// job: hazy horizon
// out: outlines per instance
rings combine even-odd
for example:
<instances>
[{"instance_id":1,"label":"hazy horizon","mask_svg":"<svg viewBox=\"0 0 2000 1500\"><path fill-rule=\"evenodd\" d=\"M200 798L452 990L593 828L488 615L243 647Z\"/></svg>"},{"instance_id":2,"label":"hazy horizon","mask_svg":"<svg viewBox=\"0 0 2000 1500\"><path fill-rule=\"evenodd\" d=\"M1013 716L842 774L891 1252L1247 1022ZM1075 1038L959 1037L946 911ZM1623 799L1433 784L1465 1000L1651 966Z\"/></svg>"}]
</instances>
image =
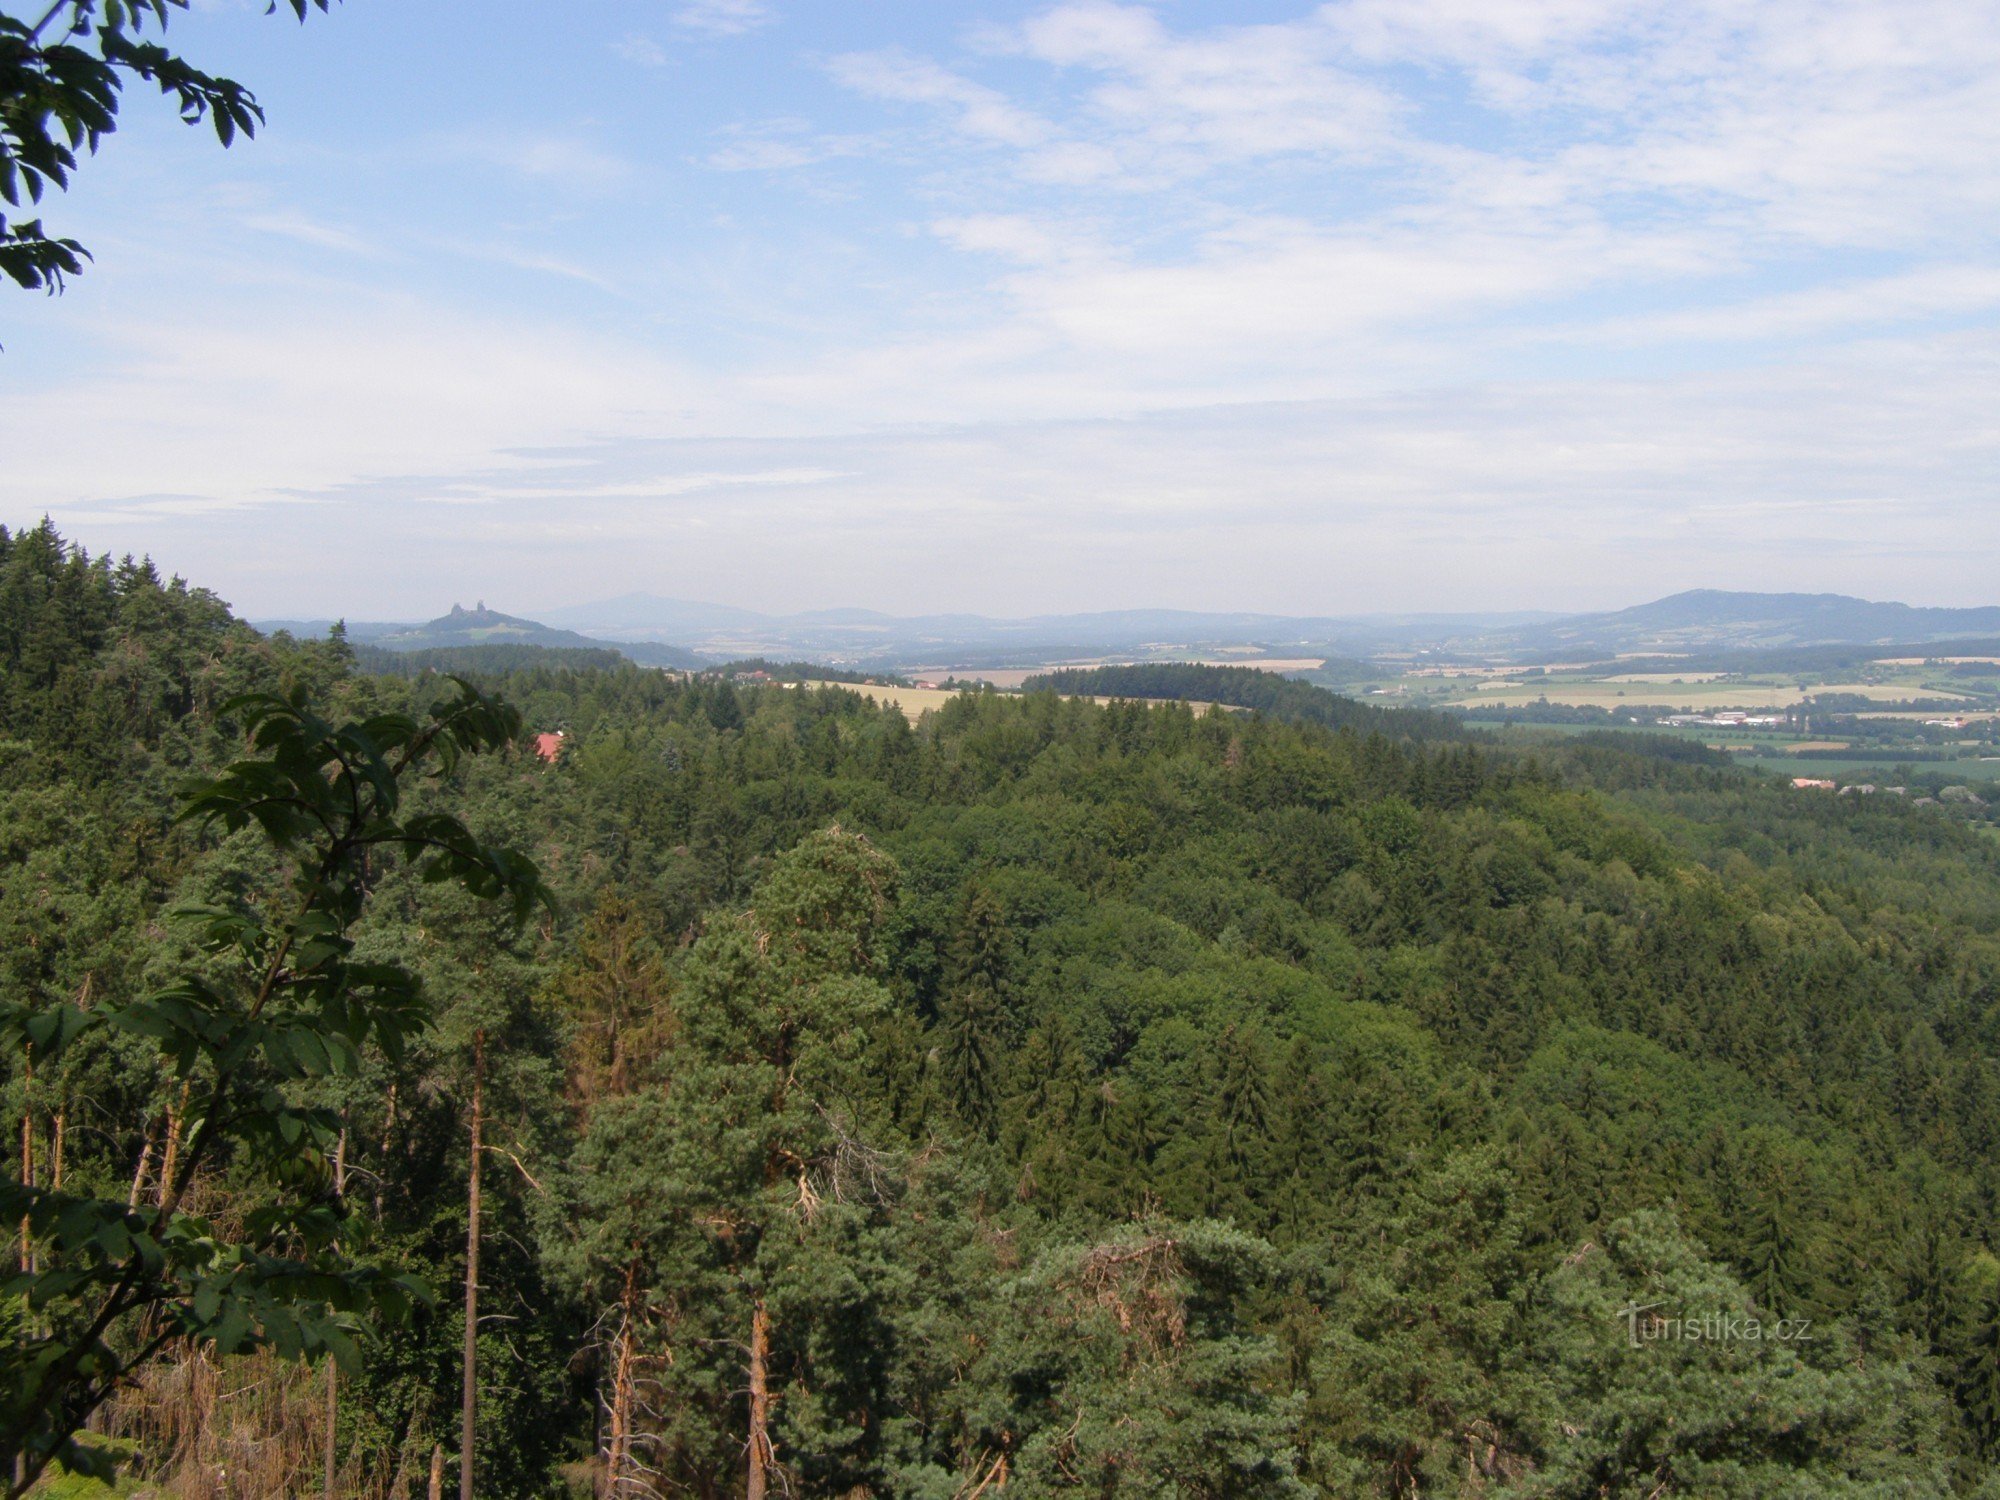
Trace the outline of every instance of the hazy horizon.
<instances>
[{"instance_id":1,"label":"hazy horizon","mask_svg":"<svg viewBox=\"0 0 2000 1500\"><path fill-rule=\"evenodd\" d=\"M775 622L793 618L852 613L876 615L895 620L961 617L1003 622L1048 618L1133 614L1188 614L1210 617L1261 616L1273 619L1375 621L1424 618L1448 619L1565 618L1617 612L1655 603L1696 589L1632 600L1603 609L1562 609L1556 608L1424 609L1301 612L1228 607L1198 610L1172 603L1032 612L997 612L978 610L887 610L859 601L779 610L762 610L713 599L696 599L637 590L618 596L546 604L531 608L517 608L507 600L475 596L456 597L436 607L422 606L373 616L347 612L247 611L232 605L239 617L256 622L280 624L344 621L360 624L424 624L447 617L453 610L485 608L516 618L588 631L616 631L618 624L583 619L587 611L631 601L648 600L681 608L753 615ZM1987 605L1941 606L1918 600L1868 599L1827 590L1766 591L1754 590L1716 591L1746 594L1781 592L1798 597L1816 596L1854 598L1870 604L1904 605L1914 609L2000 607L2000 596Z\"/></svg>"}]
</instances>

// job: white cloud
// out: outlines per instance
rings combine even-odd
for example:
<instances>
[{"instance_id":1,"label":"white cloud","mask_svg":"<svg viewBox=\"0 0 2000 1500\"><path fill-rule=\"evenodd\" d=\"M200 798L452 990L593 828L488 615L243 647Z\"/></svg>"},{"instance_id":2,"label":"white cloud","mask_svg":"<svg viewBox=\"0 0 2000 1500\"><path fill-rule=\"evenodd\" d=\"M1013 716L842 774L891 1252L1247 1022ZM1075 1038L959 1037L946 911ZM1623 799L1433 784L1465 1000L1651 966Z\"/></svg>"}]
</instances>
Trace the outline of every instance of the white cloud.
<instances>
[{"instance_id":1,"label":"white cloud","mask_svg":"<svg viewBox=\"0 0 2000 1500\"><path fill-rule=\"evenodd\" d=\"M766 120L750 126L730 126L720 133L723 142L704 159L706 165L725 171L785 171L868 152L876 144L870 137L819 132L807 121L795 118Z\"/></svg>"},{"instance_id":2,"label":"white cloud","mask_svg":"<svg viewBox=\"0 0 2000 1500\"><path fill-rule=\"evenodd\" d=\"M1861 345L1833 362L1639 381L1564 380L1190 410L1111 421L1037 421L757 438L622 441L570 447L502 474L377 480L287 512L286 529L302 543L376 517L395 527L399 547L370 566L383 602L460 584L540 607L641 589L792 609L861 601L905 609L1027 610L1155 604L1322 613L1424 607L1610 606L1690 586L1837 588L1942 603L1986 600L2000 515L1983 502L2000 450L1989 414L2000 395L2000 342L1981 334ZM169 560L243 534L241 518L184 516L147 523ZM480 498L477 554L466 552L467 523L453 507L419 504L438 495ZM359 610L352 578L313 608Z\"/></svg>"},{"instance_id":3,"label":"white cloud","mask_svg":"<svg viewBox=\"0 0 2000 1500\"><path fill-rule=\"evenodd\" d=\"M499 168L524 178L573 189L603 191L624 183L635 170L630 162L579 134L557 133L503 132L489 130L462 132L436 139L432 150L444 160L471 161Z\"/></svg>"},{"instance_id":4,"label":"white cloud","mask_svg":"<svg viewBox=\"0 0 2000 1500\"><path fill-rule=\"evenodd\" d=\"M1174 36L1147 7L1088 0L1047 11L1023 25L1010 45L1020 54L1061 68L1086 70L1099 80L1086 96L1086 122L1123 139L1134 155L1163 154L1202 166L1293 153L1373 155L1401 110L1389 91L1339 62L1325 28L1312 22L1223 28L1193 37Z\"/></svg>"},{"instance_id":5,"label":"white cloud","mask_svg":"<svg viewBox=\"0 0 2000 1500\"><path fill-rule=\"evenodd\" d=\"M980 214L935 220L930 227L935 235L961 249L990 254L1030 265L1044 265L1064 259L1072 253L1074 239L1054 227L1024 215Z\"/></svg>"},{"instance_id":6,"label":"white cloud","mask_svg":"<svg viewBox=\"0 0 2000 1500\"><path fill-rule=\"evenodd\" d=\"M1593 336L1607 339L1744 342L1865 330L1877 332L1914 323L1979 317L2000 310L2000 266L1936 266L1905 273L1823 286L1722 305L1708 304L1664 314L1624 318L1594 326Z\"/></svg>"},{"instance_id":7,"label":"white cloud","mask_svg":"<svg viewBox=\"0 0 2000 1500\"><path fill-rule=\"evenodd\" d=\"M410 299L388 297L367 305L346 297L321 306L252 298L192 320L116 316L103 331L123 357L82 385L12 395L0 420L0 438L14 455L0 479L0 502L13 512L49 503L98 506L108 497L184 495L231 507L275 503L300 492L325 494L367 475L483 467L513 448L674 427L698 401L701 382L657 357L551 326L485 322L445 314ZM105 425L90 413L119 410L119 422Z\"/></svg>"},{"instance_id":8,"label":"white cloud","mask_svg":"<svg viewBox=\"0 0 2000 1500\"><path fill-rule=\"evenodd\" d=\"M344 228L320 222L304 214L288 211L246 213L242 221L246 227L264 233L277 235L320 248L334 250L350 256L376 257L385 253L382 247Z\"/></svg>"},{"instance_id":9,"label":"white cloud","mask_svg":"<svg viewBox=\"0 0 2000 1500\"><path fill-rule=\"evenodd\" d=\"M720 36L738 35L767 25L775 18L771 7L762 0L694 0L675 9L672 19L676 25L689 30Z\"/></svg>"},{"instance_id":10,"label":"white cloud","mask_svg":"<svg viewBox=\"0 0 2000 1500\"><path fill-rule=\"evenodd\" d=\"M626 61L647 67L665 67L670 60L668 52L657 42L639 33L629 33L612 45L614 53Z\"/></svg>"},{"instance_id":11,"label":"white cloud","mask_svg":"<svg viewBox=\"0 0 2000 1500\"><path fill-rule=\"evenodd\" d=\"M1033 146L1050 138L1050 127L1031 111L1012 104L999 90L971 81L931 61L896 53L843 54L831 63L833 75L846 86L876 98L900 102L935 105L951 111L957 131L976 140L1004 146Z\"/></svg>"}]
</instances>

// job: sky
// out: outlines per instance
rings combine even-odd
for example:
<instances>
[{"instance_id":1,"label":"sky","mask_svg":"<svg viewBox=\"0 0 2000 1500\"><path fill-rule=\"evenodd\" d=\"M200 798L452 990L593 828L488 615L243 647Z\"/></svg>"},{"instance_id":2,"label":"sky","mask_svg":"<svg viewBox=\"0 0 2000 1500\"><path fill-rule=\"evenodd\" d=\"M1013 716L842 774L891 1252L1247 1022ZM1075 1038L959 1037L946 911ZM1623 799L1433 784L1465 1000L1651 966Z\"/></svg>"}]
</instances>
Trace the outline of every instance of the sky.
<instances>
[{"instance_id":1,"label":"sky","mask_svg":"<svg viewBox=\"0 0 2000 1500\"><path fill-rule=\"evenodd\" d=\"M259 618L421 619L475 598L517 614L642 592L784 612L838 606L999 614L1142 607L1289 612L1614 608L1690 587L1836 591L1936 605L2000 603L2000 0L1334 0L1334 4L780 0L347 0L302 26L252 0L198 0L169 34L190 60L252 86L269 124L228 151L134 89L117 132L42 217L96 256L60 298L0 291L0 522L54 521L91 552L145 553Z\"/></svg>"}]
</instances>

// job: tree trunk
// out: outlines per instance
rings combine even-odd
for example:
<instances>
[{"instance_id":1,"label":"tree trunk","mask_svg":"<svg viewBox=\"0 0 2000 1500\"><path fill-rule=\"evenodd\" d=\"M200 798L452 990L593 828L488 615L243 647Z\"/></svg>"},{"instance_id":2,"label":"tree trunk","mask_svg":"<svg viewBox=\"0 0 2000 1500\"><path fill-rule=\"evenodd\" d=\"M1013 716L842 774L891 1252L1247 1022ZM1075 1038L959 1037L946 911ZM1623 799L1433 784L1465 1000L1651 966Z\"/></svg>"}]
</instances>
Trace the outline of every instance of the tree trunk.
<instances>
[{"instance_id":1,"label":"tree trunk","mask_svg":"<svg viewBox=\"0 0 2000 1500\"><path fill-rule=\"evenodd\" d=\"M481 1171L483 1111L484 1029L475 1032L468 1199L469 1211L465 1289L465 1318L462 1373L460 1480L460 1500L474 1500L475 1432L477 1402L476 1369L477 1311L481 1202Z\"/></svg>"},{"instance_id":2,"label":"tree trunk","mask_svg":"<svg viewBox=\"0 0 2000 1500\"><path fill-rule=\"evenodd\" d=\"M338 1373L336 1363L329 1354L325 1372L325 1417L326 1425L323 1484L324 1500L335 1500L337 1476ZM344 1204L346 1166L347 1132L343 1110L343 1121L335 1154L333 1186L336 1200Z\"/></svg>"},{"instance_id":3,"label":"tree trunk","mask_svg":"<svg viewBox=\"0 0 2000 1500\"><path fill-rule=\"evenodd\" d=\"M162 1162L159 1178L159 1204L163 1209L167 1206L172 1184L176 1175L185 1114L192 1086L191 1082L183 1084L178 1106L170 1104L168 1108L166 1133L162 1153Z\"/></svg>"},{"instance_id":4,"label":"tree trunk","mask_svg":"<svg viewBox=\"0 0 2000 1500\"><path fill-rule=\"evenodd\" d=\"M431 1459L427 1492L427 1500L443 1500L444 1453L441 1443L434 1445Z\"/></svg>"},{"instance_id":5,"label":"tree trunk","mask_svg":"<svg viewBox=\"0 0 2000 1500\"><path fill-rule=\"evenodd\" d=\"M128 1208L136 1209L141 1197L155 1148L155 1135L158 1121L148 1122L142 1140L142 1150L133 1177L128 1199Z\"/></svg>"},{"instance_id":6,"label":"tree trunk","mask_svg":"<svg viewBox=\"0 0 2000 1500\"><path fill-rule=\"evenodd\" d=\"M629 1466L633 1424L636 1299L638 1266L636 1260L627 1267L614 1371L605 1493L614 1497L619 1494Z\"/></svg>"},{"instance_id":7,"label":"tree trunk","mask_svg":"<svg viewBox=\"0 0 2000 1500\"><path fill-rule=\"evenodd\" d=\"M753 1305L750 1347L750 1395L748 1469L746 1500L767 1500L770 1469L773 1465L774 1454L769 1433L770 1398L768 1384L769 1320L764 1302L760 1296Z\"/></svg>"},{"instance_id":8,"label":"tree trunk","mask_svg":"<svg viewBox=\"0 0 2000 1500\"><path fill-rule=\"evenodd\" d=\"M26 1074L26 1102L21 1123L20 1180L23 1187L31 1189L35 1186L33 1117L32 1110L33 1088L33 1069L30 1061ZM20 1225L19 1269L25 1274L33 1270L32 1225L31 1215L24 1213Z\"/></svg>"}]
</instances>

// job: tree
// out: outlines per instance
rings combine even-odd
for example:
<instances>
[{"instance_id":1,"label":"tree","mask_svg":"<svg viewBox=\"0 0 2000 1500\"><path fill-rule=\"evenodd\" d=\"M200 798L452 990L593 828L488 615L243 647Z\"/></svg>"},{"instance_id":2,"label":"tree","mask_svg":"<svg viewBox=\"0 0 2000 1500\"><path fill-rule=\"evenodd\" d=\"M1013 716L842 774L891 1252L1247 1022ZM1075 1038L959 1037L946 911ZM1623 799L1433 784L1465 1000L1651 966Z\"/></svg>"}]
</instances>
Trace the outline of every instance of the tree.
<instances>
[{"instance_id":1,"label":"tree","mask_svg":"<svg viewBox=\"0 0 2000 1500\"><path fill-rule=\"evenodd\" d=\"M532 861L478 841L449 813L402 814L404 785L428 770L449 770L461 756L501 748L519 735L519 715L463 683L424 718L388 713L336 727L315 714L302 695L254 694L227 706L247 724L254 753L187 793L182 821L260 834L283 878L230 900L181 912L213 959L150 997L97 1010L73 1001L0 1004L0 1037L24 1068L54 1062L84 1034L107 1027L156 1041L188 1127L162 1161L157 1205L71 1193L21 1177L0 1178L0 1212L35 1248L0 1291L29 1309L0 1350L0 1457L15 1464L14 1494L23 1493L52 1459L86 1469L96 1462L73 1436L109 1394L171 1341L185 1338L225 1354L261 1344L292 1360L328 1355L358 1365L355 1335L370 1317L398 1315L426 1291L412 1280L351 1262L341 1249L342 1203L330 1186L328 1157L339 1145L338 1115L296 1101L303 1084L356 1071L371 1040L393 1060L428 1019L419 984L400 966L355 960L350 934L385 857L399 853L429 882L457 882L477 897L509 899L517 922L549 897ZM231 1233L182 1208L198 1172L224 1161L236 1186Z\"/></svg>"},{"instance_id":2,"label":"tree","mask_svg":"<svg viewBox=\"0 0 2000 1500\"><path fill-rule=\"evenodd\" d=\"M1150 1221L1085 1243L1054 1246L1004 1289L978 1380L1009 1402L989 1415L994 1462L984 1478L1016 1481L1026 1493L1177 1497L1181 1500L1300 1496L1314 1493L1296 1474L1296 1399L1274 1390L1280 1362L1274 1342L1251 1328L1245 1306L1271 1275L1272 1252L1265 1243L1215 1221Z\"/></svg>"},{"instance_id":3,"label":"tree","mask_svg":"<svg viewBox=\"0 0 2000 1500\"><path fill-rule=\"evenodd\" d=\"M1514 1183L1490 1152L1456 1154L1408 1184L1397 1213L1356 1233L1337 1320L1324 1339L1316 1360L1319 1445L1315 1466L1330 1493L1444 1493L1468 1467L1480 1485L1506 1479L1523 1468L1522 1396L1503 1382L1505 1368L1521 1349L1520 1328L1526 1288Z\"/></svg>"},{"instance_id":4,"label":"tree","mask_svg":"<svg viewBox=\"0 0 2000 1500\"><path fill-rule=\"evenodd\" d=\"M1838 1329L1807 1320L1784 1321L1765 1313L1746 1285L1707 1257L1670 1214L1646 1211L1609 1224L1541 1280L1526 1338L1544 1382L1533 1428L1541 1463L1518 1484L1518 1494L1552 1500L1651 1493L1753 1498L1778 1494L1949 1494L1939 1398L1914 1361L1884 1350L1864 1358Z\"/></svg>"},{"instance_id":5,"label":"tree","mask_svg":"<svg viewBox=\"0 0 2000 1500\"><path fill-rule=\"evenodd\" d=\"M1959 1401L1980 1453L1988 1455L2000 1450L2000 1286L1982 1298L1975 1316L1970 1319L1965 1355L1957 1371Z\"/></svg>"},{"instance_id":6,"label":"tree","mask_svg":"<svg viewBox=\"0 0 2000 1500\"><path fill-rule=\"evenodd\" d=\"M83 152L92 154L116 128L121 93L128 79L153 84L174 100L185 123L209 122L225 148L240 134L250 137L265 117L253 95L240 83L196 69L148 34L164 33L173 10L187 10L192 0L55 0L32 22L0 13L0 201L0 272L24 289L60 291L65 277L80 274L89 253L75 240L47 235L40 219L19 220L18 210L39 203L50 186L65 190ZM281 0L302 22L311 9L327 11L332 0Z\"/></svg>"},{"instance_id":7,"label":"tree","mask_svg":"<svg viewBox=\"0 0 2000 1500\"><path fill-rule=\"evenodd\" d=\"M975 981L949 998L941 1009L939 1055L946 1095L962 1121L972 1129L990 1138L996 1126L997 1056L1000 1004L991 987Z\"/></svg>"}]
</instances>

